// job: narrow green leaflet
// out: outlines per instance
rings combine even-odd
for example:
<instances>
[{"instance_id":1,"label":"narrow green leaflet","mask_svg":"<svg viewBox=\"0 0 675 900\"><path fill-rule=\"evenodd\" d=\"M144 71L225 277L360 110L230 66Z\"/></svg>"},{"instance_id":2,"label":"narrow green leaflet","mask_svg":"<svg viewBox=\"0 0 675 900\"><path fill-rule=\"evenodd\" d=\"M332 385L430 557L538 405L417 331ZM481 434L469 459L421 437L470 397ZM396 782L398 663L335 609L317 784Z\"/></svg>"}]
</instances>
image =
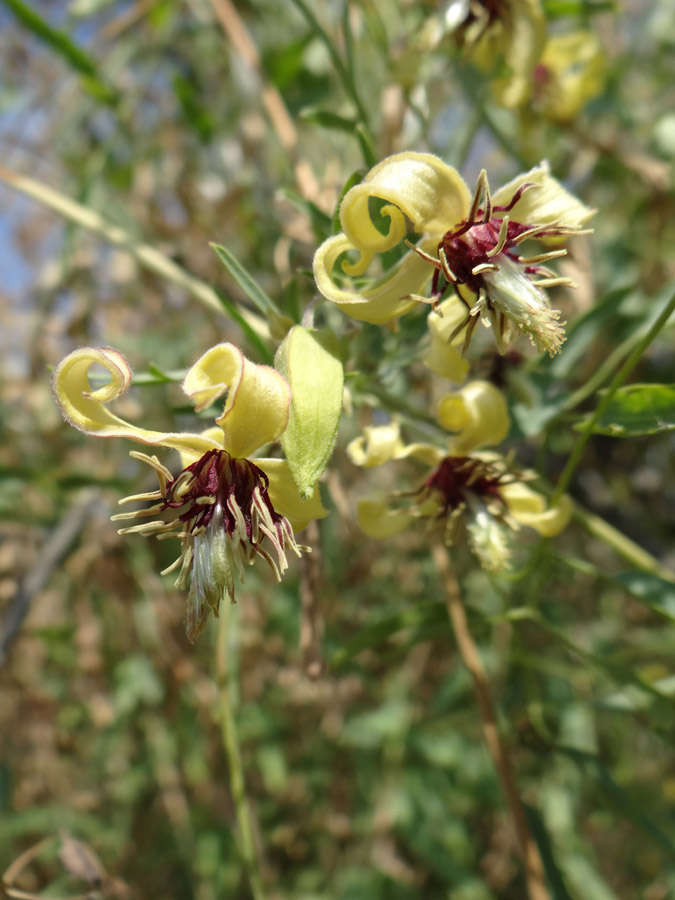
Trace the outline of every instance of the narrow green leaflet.
<instances>
[{"instance_id":1,"label":"narrow green leaflet","mask_svg":"<svg viewBox=\"0 0 675 900\"><path fill-rule=\"evenodd\" d=\"M675 584L648 573L636 571L625 571L612 576L612 581L618 582L629 594L656 612L670 619L675 622Z\"/></svg>"},{"instance_id":2,"label":"narrow green leaflet","mask_svg":"<svg viewBox=\"0 0 675 900\"><path fill-rule=\"evenodd\" d=\"M356 127L355 132L366 165L371 168L377 164L378 160L377 152L371 135L367 128L360 122Z\"/></svg>"},{"instance_id":3,"label":"narrow green leaflet","mask_svg":"<svg viewBox=\"0 0 675 900\"><path fill-rule=\"evenodd\" d=\"M114 103L117 99L117 94L102 78L96 61L74 43L66 33L53 27L34 10L34 4L29 5L20 0L2 0L3 5L10 9L21 23L67 62L74 69L84 77L84 85L106 103Z\"/></svg>"},{"instance_id":4,"label":"narrow green leaflet","mask_svg":"<svg viewBox=\"0 0 675 900\"><path fill-rule=\"evenodd\" d=\"M280 312L275 303L253 277L227 248L214 242L209 244L228 271L250 300L264 316L279 316Z\"/></svg>"},{"instance_id":5,"label":"narrow green leaflet","mask_svg":"<svg viewBox=\"0 0 675 900\"><path fill-rule=\"evenodd\" d=\"M669 836L664 833L660 826L643 813L637 801L616 782L600 758L570 746L556 745L555 751L572 759L587 775L591 777L602 791L608 803L626 818L648 835L656 843L673 859L675 859L675 846Z\"/></svg>"},{"instance_id":6,"label":"narrow green leaflet","mask_svg":"<svg viewBox=\"0 0 675 900\"><path fill-rule=\"evenodd\" d=\"M565 883L564 877L558 866L554 853L553 844L543 820L535 808L529 805L523 804L531 831L535 839L541 855L542 860L552 893L552 900L575 900L570 894Z\"/></svg>"},{"instance_id":7,"label":"narrow green leaflet","mask_svg":"<svg viewBox=\"0 0 675 900\"><path fill-rule=\"evenodd\" d=\"M305 121L316 124L321 127L328 129L341 131L349 134L353 134L356 124L356 120L339 115L330 110L314 107L307 107L300 111L300 118Z\"/></svg>"},{"instance_id":8,"label":"narrow green leaflet","mask_svg":"<svg viewBox=\"0 0 675 900\"><path fill-rule=\"evenodd\" d=\"M282 444L292 475L301 494L306 498L311 497L316 483L327 465L335 444L342 405L344 375L337 338L328 328L316 332L296 325L289 332L276 353L275 366L288 380L293 392L288 426L281 439Z\"/></svg>"},{"instance_id":9,"label":"narrow green leaflet","mask_svg":"<svg viewBox=\"0 0 675 900\"><path fill-rule=\"evenodd\" d=\"M675 429L675 384L632 384L620 388L613 397L609 406L594 427L592 432L617 437L633 437L652 434ZM574 427L580 431L586 426L583 422Z\"/></svg>"},{"instance_id":10,"label":"narrow green leaflet","mask_svg":"<svg viewBox=\"0 0 675 900\"><path fill-rule=\"evenodd\" d=\"M569 17L574 16L587 16L593 14L609 11L615 11L618 5L612 0L547 0L544 4L547 18L552 19Z\"/></svg>"}]
</instances>

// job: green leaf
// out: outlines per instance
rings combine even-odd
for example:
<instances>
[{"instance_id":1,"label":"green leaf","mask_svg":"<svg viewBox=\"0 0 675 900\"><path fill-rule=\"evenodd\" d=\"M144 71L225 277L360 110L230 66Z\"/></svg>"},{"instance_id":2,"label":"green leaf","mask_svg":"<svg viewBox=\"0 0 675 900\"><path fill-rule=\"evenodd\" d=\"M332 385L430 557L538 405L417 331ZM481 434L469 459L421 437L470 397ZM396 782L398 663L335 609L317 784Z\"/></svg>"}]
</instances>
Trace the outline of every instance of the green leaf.
<instances>
[{"instance_id":1,"label":"green leaf","mask_svg":"<svg viewBox=\"0 0 675 900\"><path fill-rule=\"evenodd\" d=\"M263 315L267 317L281 315L275 303L253 277L227 248L215 243L210 243L211 247L231 275L247 296Z\"/></svg>"},{"instance_id":2,"label":"green leaf","mask_svg":"<svg viewBox=\"0 0 675 900\"><path fill-rule=\"evenodd\" d=\"M635 571L626 571L612 576L612 581L619 583L629 594L656 612L670 619L675 621L675 584L648 573Z\"/></svg>"},{"instance_id":3,"label":"green leaf","mask_svg":"<svg viewBox=\"0 0 675 900\"><path fill-rule=\"evenodd\" d=\"M263 339L237 308L236 304L219 291L214 292L223 307L232 320L238 324L248 339L252 346L256 348L262 361L266 364L272 364L273 360L273 356L271 351Z\"/></svg>"},{"instance_id":4,"label":"green leaf","mask_svg":"<svg viewBox=\"0 0 675 900\"><path fill-rule=\"evenodd\" d=\"M554 854L553 845L543 820L537 811L533 807L523 804L531 831L537 843L552 894L552 900L573 900L566 886L563 875L558 866Z\"/></svg>"},{"instance_id":5,"label":"green leaf","mask_svg":"<svg viewBox=\"0 0 675 900\"><path fill-rule=\"evenodd\" d=\"M327 129L342 131L353 135L357 123L355 120L337 114L329 110L313 107L309 107L302 110L299 115L301 119Z\"/></svg>"},{"instance_id":6,"label":"green leaf","mask_svg":"<svg viewBox=\"0 0 675 900\"><path fill-rule=\"evenodd\" d=\"M545 0L544 6L547 18L550 19L565 18L579 16L586 16L603 12L614 11L617 9L617 3L612 0Z\"/></svg>"},{"instance_id":7,"label":"green leaf","mask_svg":"<svg viewBox=\"0 0 675 900\"><path fill-rule=\"evenodd\" d=\"M663 384L631 384L618 389L607 409L593 428L592 432L617 437L631 437L654 434L675 429L675 385ZM585 420L575 425L575 430L585 430Z\"/></svg>"},{"instance_id":8,"label":"green leaf","mask_svg":"<svg viewBox=\"0 0 675 900\"><path fill-rule=\"evenodd\" d=\"M363 157L366 164L369 169L374 167L378 161L377 152L372 137L367 129L360 122L356 128L355 133L360 146Z\"/></svg>"},{"instance_id":9,"label":"green leaf","mask_svg":"<svg viewBox=\"0 0 675 900\"><path fill-rule=\"evenodd\" d=\"M118 97L115 91L101 79L96 61L77 46L66 33L54 28L46 21L30 6L19 0L2 0L5 6L9 8L23 25L61 57L74 69L84 77L84 86L106 103L111 104L115 103Z\"/></svg>"},{"instance_id":10,"label":"green leaf","mask_svg":"<svg viewBox=\"0 0 675 900\"><path fill-rule=\"evenodd\" d=\"M288 379L292 392L292 397L288 427L282 436L281 441L292 475L301 494L306 498L311 497L317 481L324 470L333 451L342 408L344 375L337 338L329 329L314 331L296 325L289 332L276 353L275 366Z\"/></svg>"},{"instance_id":11,"label":"green leaf","mask_svg":"<svg viewBox=\"0 0 675 900\"><path fill-rule=\"evenodd\" d=\"M134 376L132 383L137 384L178 383L185 379L186 370L177 370L165 371L151 362L148 367L148 373L139 373Z\"/></svg>"}]
</instances>

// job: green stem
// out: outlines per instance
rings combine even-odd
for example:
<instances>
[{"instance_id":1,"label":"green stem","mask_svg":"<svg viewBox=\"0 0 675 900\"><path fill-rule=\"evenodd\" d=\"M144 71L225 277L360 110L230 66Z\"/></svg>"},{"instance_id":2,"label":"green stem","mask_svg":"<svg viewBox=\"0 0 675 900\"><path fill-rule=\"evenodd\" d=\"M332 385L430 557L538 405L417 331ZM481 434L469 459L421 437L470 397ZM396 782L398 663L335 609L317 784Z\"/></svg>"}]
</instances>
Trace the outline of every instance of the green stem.
<instances>
[{"instance_id":1,"label":"green stem","mask_svg":"<svg viewBox=\"0 0 675 900\"><path fill-rule=\"evenodd\" d=\"M231 604L227 598L221 606L216 653L216 667L218 682L220 705L220 721L222 738L229 765L230 785L235 806L239 831L239 849L249 882L254 900L265 900L254 837L251 817L248 805L235 716L233 710L231 691L232 673L228 671L227 660L228 627L231 608Z\"/></svg>"},{"instance_id":2,"label":"green stem","mask_svg":"<svg viewBox=\"0 0 675 900\"><path fill-rule=\"evenodd\" d=\"M675 582L675 573L660 563L656 558L602 518L592 513L575 503L574 508L574 517L592 534L602 540L620 556L640 570L657 576L670 582Z\"/></svg>"},{"instance_id":3,"label":"green stem","mask_svg":"<svg viewBox=\"0 0 675 900\"><path fill-rule=\"evenodd\" d=\"M335 47L331 39L307 4L304 0L291 0L307 21L312 29L324 44L327 49L334 67L342 83L345 90L355 105L364 130L368 133L371 144L372 138L368 122L368 115L361 101L357 91L353 76Z\"/></svg>"},{"instance_id":4,"label":"green stem","mask_svg":"<svg viewBox=\"0 0 675 900\"><path fill-rule=\"evenodd\" d=\"M675 307L675 295L673 295L661 313L647 332L638 343L612 381L578 439L569 457L551 498L551 505L555 505L560 499L567 488L585 450L586 446L594 431L595 426L609 406L616 392L625 382L648 347L666 324Z\"/></svg>"},{"instance_id":5,"label":"green stem","mask_svg":"<svg viewBox=\"0 0 675 900\"><path fill-rule=\"evenodd\" d=\"M419 406L415 406L396 396L381 387L373 381L370 381L363 392L373 394L384 405L387 410L392 410L408 417L415 422L422 422L438 428L438 422L435 417L423 411Z\"/></svg>"},{"instance_id":6,"label":"green stem","mask_svg":"<svg viewBox=\"0 0 675 900\"><path fill-rule=\"evenodd\" d=\"M615 369L643 336L640 331L631 335L614 349L582 386L581 386L569 396L556 420L560 420L565 413L574 409L599 389L610 376Z\"/></svg>"}]
</instances>

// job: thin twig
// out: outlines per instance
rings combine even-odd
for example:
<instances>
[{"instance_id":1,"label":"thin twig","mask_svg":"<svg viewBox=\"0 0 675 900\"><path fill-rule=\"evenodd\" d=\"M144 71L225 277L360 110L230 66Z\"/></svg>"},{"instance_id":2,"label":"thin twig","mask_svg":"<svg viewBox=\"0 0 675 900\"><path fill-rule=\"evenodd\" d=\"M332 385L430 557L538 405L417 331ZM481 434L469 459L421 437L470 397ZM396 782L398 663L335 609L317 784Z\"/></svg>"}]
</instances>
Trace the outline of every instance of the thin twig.
<instances>
[{"instance_id":1,"label":"thin twig","mask_svg":"<svg viewBox=\"0 0 675 900\"><path fill-rule=\"evenodd\" d=\"M317 678L323 670L321 647L323 632L323 619L320 598L322 564L321 556L319 524L314 520L307 527L307 541L313 551L303 556L300 592L301 602L300 645L303 657L303 666L310 678Z\"/></svg>"},{"instance_id":2,"label":"thin twig","mask_svg":"<svg viewBox=\"0 0 675 900\"><path fill-rule=\"evenodd\" d=\"M0 666L5 662L11 646L19 632L35 595L45 586L52 572L66 554L80 533L97 500L97 492L89 490L85 492L67 511L49 535L41 549L39 560L20 585L9 609L0 634Z\"/></svg>"},{"instance_id":3,"label":"thin twig","mask_svg":"<svg viewBox=\"0 0 675 900\"><path fill-rule=\"evenodd\" d=\"M368 114L360 98L352 73L349 69L327 33L320 24L309 5L303 0L291 0L302 14L312 29L324 44L329 54L337 74L341 81L346 92L353 102L357 110L360 121L368 135L372 135L368 123Z\"/></svg>"},{"instance_id":4,"label":"thin twig","mask_svg":"<svg viewBox=\"0 0 675 900\"><path fill-rule=\"evenodd\" d=\"M509 755L497 727L495 709L485 671L476 645L470 632L456 577L450 565L445 548L439 544L433 544L433 557L445 588L447 608L454 630L460 655L473 680L474 690L481 716L485 741L494 761L515 828L530 900L550 900L542 862L537 846L531 835L521 801L519 797Z\"/></svg>"},{"instance_id":5,"label":"thin twig","mask_svg":"<svg viewBox=\"0 0 675 900\"><path fill-rule=\"evenodd\" d=\"M227 666L228 645L228 627L232 605L226 597L224 602L221 606L216 654L216 668L220 705L220 721L223 744L228 760L231 790L235 806L239 831L239 848L254 900L265 900L265 892L263 887L251 816L247 799L238 735L231 697L231 683L232 675Z\"/></svg>"}]
</instances>

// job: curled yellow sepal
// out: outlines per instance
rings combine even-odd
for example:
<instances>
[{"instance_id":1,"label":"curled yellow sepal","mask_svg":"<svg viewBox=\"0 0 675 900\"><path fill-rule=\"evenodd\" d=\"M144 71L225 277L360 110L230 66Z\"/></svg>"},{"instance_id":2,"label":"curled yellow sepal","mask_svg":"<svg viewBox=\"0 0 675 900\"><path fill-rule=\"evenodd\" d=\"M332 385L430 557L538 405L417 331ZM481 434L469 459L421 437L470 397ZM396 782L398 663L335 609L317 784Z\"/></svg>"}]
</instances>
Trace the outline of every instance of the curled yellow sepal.
<instances>
[{"instance_id":1,"label":"curled yellow sepal","mask_svg":"<svg viewBox=\"0 0 675 900\"><path fill-rule=\"evenodd\" d=\"M458 347L463 343L465 335L462 328L469 316L467 306L454 296L443 301L428 317L427 322L431 339L430 345L423 359L424 364L433 372L455 383L463 382L469 370L469 364L462 356Z\"/></svg>"},{"instance_id":2,"label":"curled yellow sepal","mask_svg":"<svg viewBox=\"0 0 675 900\"><path fill-rule=\"evenodd\" d=\"M363 288L343 288L334 280L333 271L339 257L346 252L360 249L342 234L327 239L316 252L313 263L314 278L320 293L353 318L373 324L382 324L411 310L417 303L410 295L420 293L431 274L430 266L418 254L411 251L381 279ZM343 269L350 275L354 275L355 265L344 264Z\"/></svg>"},{"instance_id":3,"label":"curled yellow sepal","mask_svg":"<svg viewBox=\"0 0 675 900\"><path fill-rule=\"evenodd\" d=\"M386 425L378 426L365 426L363 435L351 441L347 448L347 454L355 465L366 467L373 467L381 465L391 460L412 457L416 458L430 466L436 465L443 458L444 454L440 449L430 444L416 443L405 445L401 437L398 423L393 422Z\"/></svg>"},{"instance_id":4,"label":"curled yellow sepal","mask_svg":"<svg viewBox=\"0 0 675 900\"><path fill-rule=\"evenodd\" d=\"M438 421L446 430L457 433L449 441L449 454L455 456L464 456L481 447L495 445L501 442L508 434L510 423L506 401L501 391L489 382L480 380L470 382L457 392L448 394L441 398L438 407Z\"/></svg>"},{"instance_id":5,"label":"curled yellow sepal","mask_svg":"<svg viewBox=\"0 0 675 900\"><path fill-rule=\"evenodd\" d=\"M412 444L404 444L400 432L398 422L391 422L387 425L366 425L362 434L347 445L347 454L355 466L362 466L367 469L376 466L380 466L393 459L405 459L411 455L430 466L436 466L444 456L443 451L431 444L416 443Z\"/></svg>"},{"instance_id":6,"label":"curled yellow sepal","mask_svg":"<svg viewBox=\"0 0 675 900\"><path fill-rule=\"evenodd\" d=\"M500 493L507 505L511 516L520 524L534 528L540 534L545 537L553 537L562 531L567 525L571 517L573 509L572 501L567 495L563 495L556 505L549 508L544 497L521 482L516 482L500 486Z\"/></svg>"},{"instance_id":7,"label":"curled yellow sepal","mask_svg":"<svg viewBox=\"0 0 675 900\"><path fill-rule=\"evenodd\" d=\"M347 191L340 208L341 233L326 240L316 252L313 265L314 276L320 292L354 318L375 324L382 324L409 311L417 301L411 295L418 295L433 272L427 263L418 253L410 251L394 266L368 285L344 287L334 278L333 271L340 256L351 251L358 253L357 261L342 263L343 272L352 279L363 275L376 255L396 247L406 235L407 222L421 238L416 247L424 253L435 253L439 241L448 229L463 220L469 210L471 196L468 188L457 171L432 154L407 152L390 156L374 167L361 183ZM373 201L384 203L377 214L390 220L384 235L373 220Z\"/></svg>"},{"instance_id":8,"label":"curled yellow sepal","mask_svg":"<svg viewBox=\"0 0 675 900\"><path fill-rule=\"evenodd\" d=\"M376 498L363 498L357 502L357 520L362 531L370 537L377 539L387 539L403 531L413 520L413 516L403 511L393 510L386 500Z\"/></svg>"},{"instance_id":9,"label":"curled yellow sepal","mask_svg":"<svg viewBox=\"0 0 675 900\"><path fill-rule=\"evenodd\" d=\"M425 153L403 152L386 158L369 172L362 183L351 188L344 197L340 209L340 220L344 234L354 246L367 253L381 253L397 245L405 234L405 219L409 220L415 232L441 237L448 228L448 223L456 223L462 220L468 211L470 200L469 189L457 171L432 154ZM382 235L371 220L370 200L381 200L389 204L381 211L390 218L391 226L387 234Z\"/></svg>"},{"instance_id":10,"label":"curled yellow sepal","mask_svg":"<svg viewBox=\"0 0 675 900\"><path fill-rule=\"evenodd\" d=\"M248 457L263 445L278 438L287 426L291 396L290 388L284 377L271 367L253 363L235 346L229 343L221 343L208 350L189 370L183 383L183 391L194 401L197 411L206 408L225 395L224 412L215 420L225 433L222 448L235 457Z\"/></svg>"},{"instance_id":11,"label":"curled yellow sepal","mask_svg":"<svg viewBox=\"0 0 675 900\"><path fill-rule=\"evenodd\" d=\"M365 426L363 434L351 441L347 447L347 453L351 461L356 465L364 467L375 467L399 457L405 446L400 436L400 429L397 422L392 422L386 425L378 426Z\"/></svg>"},{"instance_id":12,"label":"curled yellow sepal","mask_svg":"<svg viewBox=\"0 0 675 900\"><path fill-rule=\"evenodd\" d=\"M543 161L529 171L518 176L497 190L492 196L493 206L508 205L520 186L530 184L535 186L525 191L508 214L512 221L523 222L532 222L538 225L555 225L561 228L576 230L582 227L594 214L595 210L585 205L565 189L550 173L550 167L547 161ZM536 239L543 241L560 242L560 236L552 238L542 235Z\"/></svg>"},{"instance_id":13,"label":"curled yellow sepal","mask_svg":"<svg viewBox=\"0 0 675 900\"><path fill-rule=\"evenodd\" d=\"M132 371L124 355L111 348L83 348L72 352L56 366L52 376L52 389L55 400L67 422L77 429L89 435L104 437L124 437L146 444L202 454L212 449L220 449L217 442L201 435L186 433L164 433L138 427L116 416L107 409L105 404L117 399L124 394L131 384ZM94 364L102 365L111 376L111 382L93 391L89 379L89 371Z\"/></svg>"}]
</instances>

